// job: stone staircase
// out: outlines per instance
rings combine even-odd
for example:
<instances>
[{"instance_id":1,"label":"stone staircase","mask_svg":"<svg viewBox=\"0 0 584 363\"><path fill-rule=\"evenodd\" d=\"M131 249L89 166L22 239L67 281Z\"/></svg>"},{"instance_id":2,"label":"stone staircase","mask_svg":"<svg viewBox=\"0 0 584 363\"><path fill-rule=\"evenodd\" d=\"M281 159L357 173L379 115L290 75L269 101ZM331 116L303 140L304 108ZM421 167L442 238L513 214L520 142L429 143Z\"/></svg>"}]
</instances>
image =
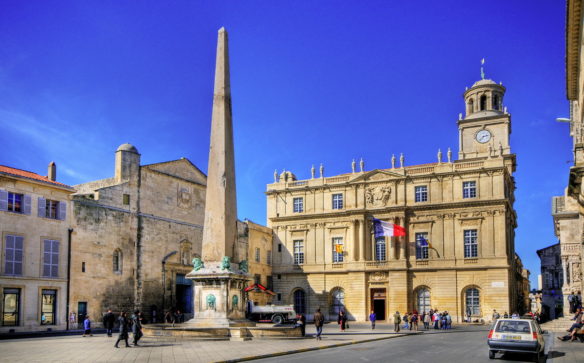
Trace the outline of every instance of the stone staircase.
<instances>
[{"instance_id":1,"label":"stone staircase","mask_svg":"<svg viewBox=\"0 0 584 363\"><path fill-rule=\"evenodd\" d=\"M566 332L567 328L568 330L574 322L570 317L561 317L547 322L540 325L541 329L544 330L556 332Z\"/></svg>"}]
</instances>

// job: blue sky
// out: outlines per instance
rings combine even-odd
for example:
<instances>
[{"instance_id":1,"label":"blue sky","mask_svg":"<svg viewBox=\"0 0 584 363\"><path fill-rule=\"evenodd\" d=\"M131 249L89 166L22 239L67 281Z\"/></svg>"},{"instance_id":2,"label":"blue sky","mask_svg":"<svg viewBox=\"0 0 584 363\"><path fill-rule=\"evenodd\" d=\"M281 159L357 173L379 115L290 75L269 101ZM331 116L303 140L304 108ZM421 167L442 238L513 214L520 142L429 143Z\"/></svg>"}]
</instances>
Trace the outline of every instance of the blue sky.
<instances>
[{"instance_id":1,"label":"blue sky","mask_svg":"<svg viewBox=\"0 0 584 363\"><path fill-rule=\"evenodd\" d=\"M229 31L239 216L265 224L265 185L273 180L273 169L293 171L300 179L309 178L311 165L325 164L325 176L349 172L351 160L364 157L366 170L389 167L391 154L404 152L406 165L434 162L438 148L458 150L457 117L464 109L462 92L480 78L480 58L486 58L486 76L508 87L504 102L512 116L511 148L517 155L517 211L516 250L532 273L532 287L540 268L535 250L556 242L551 215L551 196L563 194L572 157L568 125L555 122L556 117L568 117L569 109L565 94L565 3L558 1L488 1L171 1L34 1L0 0L0 145L0 163L45 175L50 160L58 164L58 180L71 185L112 176L115 148L126 141L137 146L144 164L186 157L206 172L217 30L224 25Z\"/></svg>"}]
</instances>

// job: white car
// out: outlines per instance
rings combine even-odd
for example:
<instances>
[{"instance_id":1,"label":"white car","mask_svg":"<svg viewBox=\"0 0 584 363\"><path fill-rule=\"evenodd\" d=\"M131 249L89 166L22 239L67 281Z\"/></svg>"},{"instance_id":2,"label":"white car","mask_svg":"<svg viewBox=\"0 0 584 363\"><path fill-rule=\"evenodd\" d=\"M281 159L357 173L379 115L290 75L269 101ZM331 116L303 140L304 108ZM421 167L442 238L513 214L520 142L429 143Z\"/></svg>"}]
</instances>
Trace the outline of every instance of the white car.
<instances>
[{"instance_id":1,"label":"white car","mask_svg":"<svg viewBox=\"0 0 584 363\"><path fill-rule=\"evenodd\" d=\"M544 353L545 348L544 333L537 322L531 319L521 319L511 318L509 319L498 319L492 327L488 336L489 358L494 360L496 352L507 352L530 353L534 355L538 363L541 357Z\"/></svg>"}]
</instances>

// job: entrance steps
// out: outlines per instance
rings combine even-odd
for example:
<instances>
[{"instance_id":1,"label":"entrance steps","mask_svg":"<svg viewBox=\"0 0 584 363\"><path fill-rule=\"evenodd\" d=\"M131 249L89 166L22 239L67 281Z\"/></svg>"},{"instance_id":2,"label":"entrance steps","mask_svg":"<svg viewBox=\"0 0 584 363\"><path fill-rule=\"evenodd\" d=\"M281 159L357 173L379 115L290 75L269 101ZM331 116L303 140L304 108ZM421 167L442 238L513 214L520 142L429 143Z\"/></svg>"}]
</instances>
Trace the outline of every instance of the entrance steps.
<instances>
[{"instance_id":1,"label":"entrance steps","mask_svg":"<svg viewBox=\"0 0 584 363\"><path fill-rule=\"evenodd\" d=\"M566 332L567 328L568 330L574 322L570 317L561 317L547 322L540 325L542 330L546 330L556 332Z\"/></svg>"}]
</instances>

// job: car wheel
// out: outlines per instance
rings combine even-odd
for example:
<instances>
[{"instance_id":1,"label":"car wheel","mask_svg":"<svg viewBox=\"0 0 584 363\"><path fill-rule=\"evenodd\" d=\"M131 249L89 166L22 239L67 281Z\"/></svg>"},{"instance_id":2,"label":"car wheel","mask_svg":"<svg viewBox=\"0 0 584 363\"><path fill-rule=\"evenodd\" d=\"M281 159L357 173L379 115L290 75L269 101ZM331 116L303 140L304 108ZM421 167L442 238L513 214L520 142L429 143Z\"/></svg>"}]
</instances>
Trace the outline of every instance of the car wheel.
<instances>
[{"instance_id":1,"label":"car wheel","mask_svg":"<svg viewBox=\"0 0 584 363\"><path fill-rule=\"evenodd\" d=\"M491 350L489 350L489 359L495 359L495 352Z\"/></svg>"},{"instance_id":2,"label":"car wheel","mask_svg":"<svg viewBox=\"0 0 584 363\"><path fill-rule=\"evenodd\" d=\"M281 315L276 315L272 317L272 322L276 324L282 324L284 319L283 318Z\"/></svg>"}]
</instances>

